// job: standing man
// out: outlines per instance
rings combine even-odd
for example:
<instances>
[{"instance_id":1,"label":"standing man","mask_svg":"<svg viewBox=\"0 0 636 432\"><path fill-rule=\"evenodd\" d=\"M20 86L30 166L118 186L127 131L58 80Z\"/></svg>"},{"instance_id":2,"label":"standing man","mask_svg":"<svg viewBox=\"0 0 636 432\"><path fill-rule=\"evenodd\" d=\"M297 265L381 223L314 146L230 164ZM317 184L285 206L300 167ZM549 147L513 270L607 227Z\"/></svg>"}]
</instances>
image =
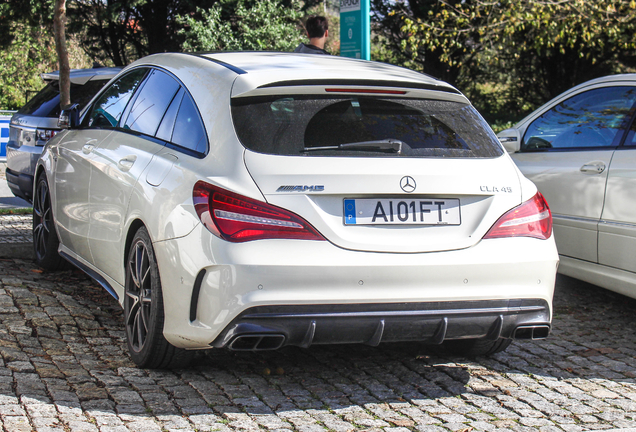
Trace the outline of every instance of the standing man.
<instances>
[{"instance_id":1,"label":"standing man","mask_svg":"<svg viewBox=\"0 0 636 432\"><path fill-rule=\"evenodd\" d=\"M328 36L328 22L325 17L315 15L308 18L305 26L309 40L309 44L302 43L293 51L297 53L318 54L324 54L329 55L329 53L324 50L325 43Z\"/></svg>"}]
</instances>

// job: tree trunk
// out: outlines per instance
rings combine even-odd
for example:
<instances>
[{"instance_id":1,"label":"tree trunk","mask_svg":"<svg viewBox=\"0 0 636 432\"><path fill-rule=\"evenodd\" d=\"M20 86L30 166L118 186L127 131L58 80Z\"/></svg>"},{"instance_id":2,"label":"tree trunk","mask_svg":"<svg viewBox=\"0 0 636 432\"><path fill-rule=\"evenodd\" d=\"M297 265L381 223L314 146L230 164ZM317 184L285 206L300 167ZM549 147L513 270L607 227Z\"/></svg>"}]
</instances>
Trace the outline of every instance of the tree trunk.
<instances>
[{"instance_id":1,"label":"tree trunk","mask_svg":"<svg viewBox=\"0 0 636 432\"><path fill-rule=\"evenodd\" d=\"M62 109L68 108L71 104L70 95L70 69L65 35L66 17L66 0L55 0L54 27L54 36L58 58L59 70L60 105Z\"/></svg>"}]
</instances>

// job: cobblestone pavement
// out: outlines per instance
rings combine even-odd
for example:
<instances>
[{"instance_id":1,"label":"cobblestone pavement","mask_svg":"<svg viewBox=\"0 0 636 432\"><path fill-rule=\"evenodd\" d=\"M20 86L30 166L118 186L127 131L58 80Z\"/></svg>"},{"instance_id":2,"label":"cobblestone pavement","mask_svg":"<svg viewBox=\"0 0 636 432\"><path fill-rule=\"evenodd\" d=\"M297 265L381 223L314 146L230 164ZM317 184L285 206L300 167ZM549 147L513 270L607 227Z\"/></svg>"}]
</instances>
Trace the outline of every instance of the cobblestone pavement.
<instances>
[{"instance_id":1,"label":"cobblestone pavement","mask_svg":"<svg viewBox=\"0 0 636 432\"><path fill-rule=\"evenodd\" d=\"M26 260L0 260L0 421L5 431L221 431L389 431L573 431L636 427L636 301L560 276L555 301L554 333L545 341L516 342L503 354L472 360L449 355L440 348L413 344L389 344L376 348L348 345L254 353L211 352L201 355L190 369L162 371L136 369L126 353L121 310L112 298L77 270L46 274Z\"/></svg>"}]
</instances>

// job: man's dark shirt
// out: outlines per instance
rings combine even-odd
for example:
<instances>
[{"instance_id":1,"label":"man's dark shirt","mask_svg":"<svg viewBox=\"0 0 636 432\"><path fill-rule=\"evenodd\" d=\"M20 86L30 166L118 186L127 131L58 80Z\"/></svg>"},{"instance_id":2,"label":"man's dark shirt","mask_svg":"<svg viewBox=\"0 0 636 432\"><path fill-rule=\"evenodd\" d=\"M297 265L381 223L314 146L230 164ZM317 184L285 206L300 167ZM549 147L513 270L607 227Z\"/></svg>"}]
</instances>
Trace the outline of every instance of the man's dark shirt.
<instances>
[{"instance_id":1,"label":"man's dark shirt","mask_svg":"<svg viewBox=\"0 0 636 432\"><path fill-rule=\"evenodd\" d=\"M330 55L328 52L323 49L322 49L310 44L300 43L296 49L293 51L296 53L317 54L321 54Z\"/></svg>"}]
</instances>

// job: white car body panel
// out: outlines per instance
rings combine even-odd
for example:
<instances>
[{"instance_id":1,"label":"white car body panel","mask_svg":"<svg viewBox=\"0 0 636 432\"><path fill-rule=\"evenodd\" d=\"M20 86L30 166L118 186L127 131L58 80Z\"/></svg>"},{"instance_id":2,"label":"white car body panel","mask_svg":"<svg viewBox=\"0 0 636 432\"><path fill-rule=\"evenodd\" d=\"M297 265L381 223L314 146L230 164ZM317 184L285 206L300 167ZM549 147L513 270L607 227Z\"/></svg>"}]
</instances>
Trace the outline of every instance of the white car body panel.
<instances>
[{"instance_id":1,"label":"white car body panel","mask_svg":"<svg viewBox=\"0 0 636 432\"><path fill-rule=\"evenodd\" d=\"M601 148L592 150L582 149L536 152L519 152L521 141L530 125L553 107L582 92L618 86L636 86L636 73L603 77L589 81L567 91L540 107L513 127L498 134L522 173L536 184L547 200L553 213L554 223L554 234L561 260L559 272L603 287L631 297L636 298L636 262L633 258L636 247L636 214L634 210L636 183L636 146Z\"/></svg>"},{"instance_id":2,"label":"white car body panel","mask_svg":"<svg viewBox=\"0 0 636 432\"><path fill-rule=\"evenodd\" d=\"M560 256L559 273L581 280L618 293L629 297L634 298L634 286L636 286L636 276L634 272L627 271L607 266L576 259L564 256Z\"/></svg>"},{"instance_id":3,"label":"white car body panel","mask_svg":"<svg viewBox=\"0 0 636 432\"><path fill-rule=\"evenodd\" d=\"M246 151L245 158L247 168L269 203L291 210L316 227L329 241L345 249L381 252L426 252L461 249L474 245L481 239L501 215L522 202L517 172L506 157L483 160L476 164L471 159L446 159L358 158L365 163L352 164L350 158L327 157L302 157L290 165L289 157L268 155ZM347 198L384 197L408 199L415 197L428 198L460 198L462 225L427 226L414 235L413 230L403 226L378 227L373 225L347 226L343 225L343 200ZM307 193L289 192L276 192L281 185L323 185L324 191ZM417 186L414 192L407 194L400 187L400 179L409 174L415 181ZM461 172L465 177L456 175Z\"/></svg>"},{"instance_id":4,"label":"white car body panel","mask_svg":"<svg viewBox=\"0 0 636 432\"><path fill-rule=\"evenodd\" d=\"M597 261L597 228L602 213L608 169L599 172L585 172L580 168L596 163L609 167L614 150L605 151L571 152L539 152L517 153L512 155L513 160L528 179L535 183L550 205L554 221L554 229L558 250L564 255L595 262ZM585 195L585 199L579 198Z\"/></svg>"},{"instance_id":5,"label":"white car body panel","mask_svg":"<svg viewBox=\"0 0 636 432\"><path fill-rule=\"evenodd\" d=\"M93 264L103 272L115 276L123 285L123 274L122 261L111 258L120 255L126 237L125 224L130 197L133 188L150 162L154 154L162 150L164 146L150 140L139 139L132 135L115 133L110 135L96 146L91 157L92 164L90 180L89 197L89 211L91 223L88 234L88 241L90 249L97 252L93 256Z\"/></svg>"},{"instance_id":6,"label":"white car body panel","mask_svg":"<svg viewBox=\"0 0 636 432\"><path fill-rule=\"evenodd\" d=\"M634 208L636 201L636 148L629 150L615 151L609 169L604 206L599 227L599 264L636 273L636 259L634 259L634 251L636 247L636 212Z\"/></svg>"},{"instance_id":7,"label":"white car body panel","mask_svg":"<svg viewBox=\"0 0 636 432\"><path fill-rule=\"evenodd\" d=\"M443 87L450 90L455 89L448 84L425 75L403 68L397 68L390 65L337 57L332 57L327 65L319 56L304 55L282 58L276 54L254 57L244 53L227 53L222 55L209 54L205 56L212 59L221 59L226 63L235 62L248 73L240 74L237 78L232 91L232 97L237 97L247 92L251 92L262 86L275 87L280 83L314 79L338 81L341 87L344 79L363 79L367 81L386 81L398 83L400 88L408 88L410 84L428 84ZM343 70L347 70L347 78L343 77ZM299 68L303 70L302 76L298 74Z\"/></svg>"},{"instance_id":8,"label":"white car body panel","mask_svg":"<svg viewBox=\"0 0 636 432\"><path fill-rule=\"evenodd\" d=\"M175 346L192 348L210 344L227 325L247 306L276 305L385 303L496 299L519 298L540 298L549 302L553 295L558 255L553 243L524 238L483 240L475 246L463 250L440 253L408 254L373 253L343 250L327 242L297 241L290 247L280 240L268 240L235 244L219 244L205 228L199 225L191 234L183 238L156 243L155 250L161 268L171 268L171 262L181 262L184 272L163 271L161 275L163 285L178 287L165 296L165 302L175 306L166 310L165 337ZM190 307L191 290L198 272L206 269L195 321L191 322L181 311Z\"/></svg>"}]
</instances>

